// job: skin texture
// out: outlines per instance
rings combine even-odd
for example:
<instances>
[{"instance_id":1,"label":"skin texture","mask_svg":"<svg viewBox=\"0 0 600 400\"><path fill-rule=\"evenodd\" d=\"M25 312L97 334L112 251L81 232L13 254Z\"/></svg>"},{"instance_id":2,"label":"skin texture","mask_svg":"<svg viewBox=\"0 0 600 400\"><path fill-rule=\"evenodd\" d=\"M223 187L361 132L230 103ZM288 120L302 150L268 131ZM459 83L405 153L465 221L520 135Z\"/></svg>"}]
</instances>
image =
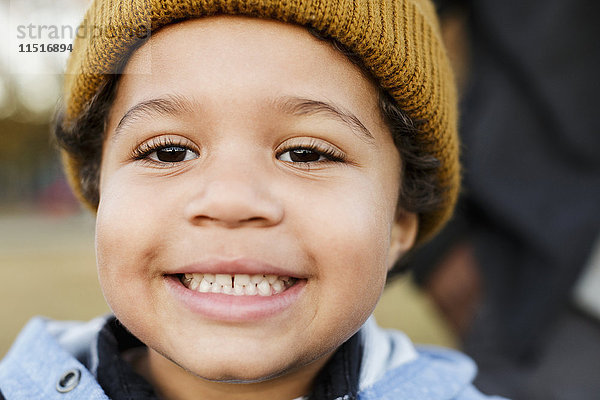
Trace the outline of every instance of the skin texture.
<instances>
[{"instance_id":1,"label":"skin texture","mask_svg":"<svg viewBox=\"0 0 600 400\"><path fill-rule=\"evenodd\" d=\"M236 17L213 17L175 24L159 31L130 58L122 77L109 118L101 168L100 201L97 218L96 242L99 276L104 295L118 319L150 348L135 361L136 368L167 399L289 399L309 393L313 378L335 349L355 333L370 315L383 291L386 273L394 258L412 246L417 228L417 217L406 213L395 219L400 177L400 159L377 108L377 91L373 84L342 55L301 28L276 22ZM231 261L247 259L258 260L281 268L304 282L298 296L285 309L257 319L233 322L196 313L173 295L167 284L169 274L207 260ZM321 157L311 162L290 162L289 148L302 149L314 143L321 149L334 149L343 160ZM150 145L164 145L168 141L187 149L184 162L158 162L158 153L138 154ZM175 112L130 112L138 103L159 98L176 98L180 108ZM289 108L300 99L324 103L343 111L345 118L328 111L304 112ZM359 121L372 137L368 138L355 121Z\"/></svg>"}]
</instances>

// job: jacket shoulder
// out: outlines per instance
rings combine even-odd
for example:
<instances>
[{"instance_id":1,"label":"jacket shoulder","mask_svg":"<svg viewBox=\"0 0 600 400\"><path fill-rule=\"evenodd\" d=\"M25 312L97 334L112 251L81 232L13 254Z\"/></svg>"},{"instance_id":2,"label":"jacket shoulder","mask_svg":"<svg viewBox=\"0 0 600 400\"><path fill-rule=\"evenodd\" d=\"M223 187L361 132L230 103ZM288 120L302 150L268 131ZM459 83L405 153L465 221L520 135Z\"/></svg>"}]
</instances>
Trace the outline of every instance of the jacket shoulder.
<instances>
[{"instance_id":1,"label":"jacket shoulder","mask_svg":"<svg viewBox=\"0 0 600 400\"><path fill-rule=\"evenodd\" d=\"M59 392L60 382L65 382L65 377L70 377L69 382L75 385L70 393L73 398L83 398L93 400L109 400L97 383L93 375L77 357L84 348L90 348L96 333L102 325L98 319L85 323L66 322L62 323L51 321L37 316L29 322L18 336L13 345L0 364L0 390L6 399L14 400L27 399L42 399L55 400L64 399L64 393Z\"/></svg>"},{"instance_id":2,"label":"jacket shoulder","mask_svg":"<svg viewBox=\"0 0 600 400\"><path fill-rule=\"evenodd\" d=\"M389 370L375 383L359 392L359 400L391 400L402 399L437 400L501 400L501 398L487 396L478 391L472 384L477 370L474 362L468 357L458 351L433 347L417 347L417 356L414 360Z\"/></svg>"}]
</instances>

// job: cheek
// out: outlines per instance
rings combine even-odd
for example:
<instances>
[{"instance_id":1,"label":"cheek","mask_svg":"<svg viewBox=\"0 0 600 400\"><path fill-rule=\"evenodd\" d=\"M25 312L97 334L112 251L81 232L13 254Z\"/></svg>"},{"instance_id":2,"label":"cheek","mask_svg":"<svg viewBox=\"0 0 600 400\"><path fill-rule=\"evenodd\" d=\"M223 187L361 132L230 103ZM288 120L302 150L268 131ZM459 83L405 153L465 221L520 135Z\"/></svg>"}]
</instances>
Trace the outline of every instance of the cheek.
<instances>
[{"instance_id":1,"label":"cheek","mask_svg":"<svg viewBox=\"0 0 600 400\"><path fill-rule=\"evenodd\" d=\"M327 206L311 207L320 215L317 219L323 219L321 241L329 246L332 257L346 260L347 264L340 267L343 271L335 271L351 274L359 274L361 280L370 280L369 283L376 283L382 281L381 277L385 278L387 270L387 255L389 248L395 208L396 198L393 194L396 186L393 180L369 175L355 180L343 190L338 191L338 195L329 199Z\"/></svg>"},{"instance_id":2,"label":"cheek","mask_svg":"<svg viewBox=\"0 0 600 400\"><path fill-rule=\"evenodd\" d=\"M311 232L301 236L307 238L306 250L315 261L318 269L317 278L320 284L321 309L327 309L329 314L326 320L332 328L353 332L360 327L372 312L383 290L387 273L387 259L390 241L390 230L394 207L387 197L379 191L373 191L373 185L367 190L357 190L359 187L366 188L370 185L359 185L354 187L343 196L336 196L329 199L321 199L320 203L303 207L306 213L302 219L305 232Z\"/></svg>"},{"instance_id":3,"label":"cheek","mask_svg":"<svg viewBox=\"0 0 600 400\"><path fill-rule=\"evenodd\" d=\"M102 185L100 203L98 208L96 224L96 245L99 264L108 265L118 264L135 265L143 271L145 266L138 262L152 256L168 226L164 220L169 213L161 213L161 210L170 210L172 206L171 197L168 191L162 191L157 196L157 190L155 185L146 184L131 177L127 170L115 171Z\"/></svg>"},{"instance_id":4,"label":"cheek","mask_svg":"<svg viewBox=\"0 0 600 400\"><path fill-rule=\"evenodd\" d=\"M131 185L123 185L116 176L103 185L101 201L98 210L96 222L96 253L99 281L106 300L117 316L127 312L133 304L138 304L142 301L151 307L153 303L147 286L153 272L148 268L156 258L159 253L160 249L156 227L149 216L153 215L150 200L154 197L148 197Z\"/></svg>"}]
</instances>

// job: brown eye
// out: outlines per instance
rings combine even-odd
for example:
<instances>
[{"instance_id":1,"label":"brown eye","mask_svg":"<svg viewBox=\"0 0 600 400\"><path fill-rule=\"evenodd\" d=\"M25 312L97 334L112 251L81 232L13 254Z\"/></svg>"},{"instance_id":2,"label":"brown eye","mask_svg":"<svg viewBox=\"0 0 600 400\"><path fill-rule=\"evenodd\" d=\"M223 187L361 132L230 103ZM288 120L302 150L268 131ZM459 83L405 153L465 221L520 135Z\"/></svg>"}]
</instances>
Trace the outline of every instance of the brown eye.
<instances>
[{"instance_id":1,"label":"brown eye","mask_svg":"<svg viewBox=\"0 0 600 400\"><path fill-rule=\"evenodd\" d=\"M299 148L293 149L281 154L280 160L284 161L304 163L321 161L327 159L321 153L315 150L310 149L306 148Z\"/></svg>"},{"instance_id":2,"label":"brown eye","mask_svg":"<svg viewBox=\"0 0 600 400\"><path fill-rule=\"evenodd\" d=\"M158 149L152 153L148 157L153 160L159 162L174 163L181 162L197 158L197 154L190 150L184 147L178 146L169 146Z\"/></svg>"},{"instance_id":3,"label":"brown eye","mask_svg":"<svg viewBox=\"0 0 600 400\"><path fill-rule=\"evenodd\" d=\"M295 162L312 162L317 161L322 157L318 152L308 149L296 149L290 151L290 159Z\"/></svg>"}]
</instances>

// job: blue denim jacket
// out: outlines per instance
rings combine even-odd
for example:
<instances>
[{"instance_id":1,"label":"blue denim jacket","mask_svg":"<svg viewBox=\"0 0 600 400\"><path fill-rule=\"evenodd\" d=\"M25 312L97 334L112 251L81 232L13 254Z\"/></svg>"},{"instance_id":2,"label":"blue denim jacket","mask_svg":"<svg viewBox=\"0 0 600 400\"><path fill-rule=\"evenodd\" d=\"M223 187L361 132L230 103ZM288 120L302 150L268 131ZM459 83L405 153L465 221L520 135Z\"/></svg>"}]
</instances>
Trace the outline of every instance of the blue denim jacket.
<instances>
[{"instance_id":1,"label":"blue denim jacket","mask_svg":"<svg viewBox=\"0 0 600 400\"><path fill-rule=\"evenodd\" d=\"M34 399L55 400L81 399L90 400L109 400L95 379L95 340L106 319L98 318L86 323L52 321L41 318L33 318L23 330L6 356L0 363L0 390L7 400L30 400ZM401 332L380 329L371 318L361 329L364 351L359 384L359 400L469 400L500 399L484 396L473 387L471 383L477 368L470 359L456 351L434 348L415 348Z\"/></svg>"}]
</instances>

